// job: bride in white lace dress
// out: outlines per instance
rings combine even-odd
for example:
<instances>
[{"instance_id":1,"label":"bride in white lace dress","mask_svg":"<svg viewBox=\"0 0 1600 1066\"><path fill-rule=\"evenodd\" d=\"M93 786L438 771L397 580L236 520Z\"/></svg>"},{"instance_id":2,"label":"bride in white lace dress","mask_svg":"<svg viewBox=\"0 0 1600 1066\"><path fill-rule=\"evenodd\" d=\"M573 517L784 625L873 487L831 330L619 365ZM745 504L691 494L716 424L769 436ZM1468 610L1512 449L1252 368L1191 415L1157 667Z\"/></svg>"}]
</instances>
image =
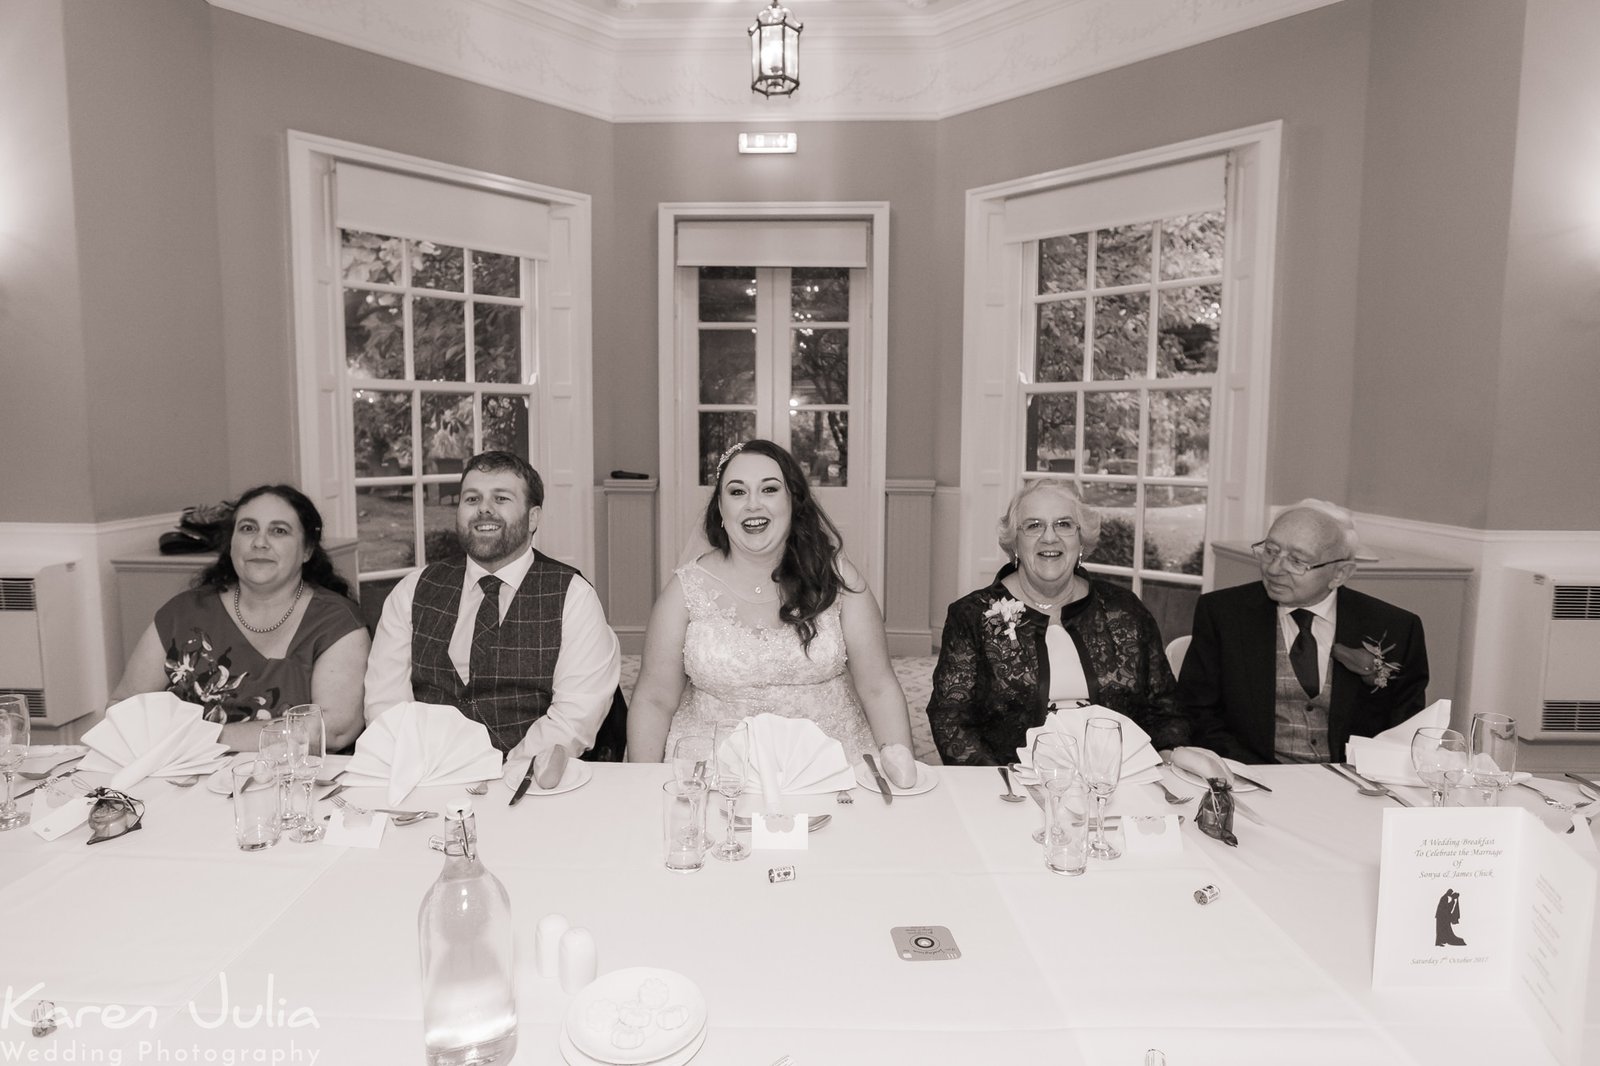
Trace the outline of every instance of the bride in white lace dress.
<instances>
[{"instance_id":1,"label":"bride in white lace dress","mask_svg":"<svg viewBox=\"0 0 1600 1066\"><path fill-rule=\"evenodd\" d=\"M710 734L715 722L766 712L810 719L842 744L852 763L864 753L879 753L891 782L905 787L915 780L907 706L890 664L878 606L857 572L838 551L838 533L812 496L801 468L785 450L769 441L754 439L724 455L704 525L712 550L677 570L652 610L640 678L630 705L628 757L631 761L661 761L681 735Z\"/></svg>"}]
</instances>

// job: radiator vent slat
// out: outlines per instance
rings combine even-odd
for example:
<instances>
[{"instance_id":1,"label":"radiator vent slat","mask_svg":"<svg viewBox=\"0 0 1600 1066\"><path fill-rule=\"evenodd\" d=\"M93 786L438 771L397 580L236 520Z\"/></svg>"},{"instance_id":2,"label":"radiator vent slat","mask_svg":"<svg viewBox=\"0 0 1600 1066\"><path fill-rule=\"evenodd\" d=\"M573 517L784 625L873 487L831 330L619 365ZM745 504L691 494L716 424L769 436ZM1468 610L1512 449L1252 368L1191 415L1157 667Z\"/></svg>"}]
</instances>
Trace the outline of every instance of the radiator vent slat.
<instances>
[{"instance_id":1,"label":"radiator vent slat","mask_svg":"<svg viewBox=\"0 0 1600 1066\"><path fill-rule=\"evenodd\" d=\"M35 584L33 578L0 578L0 611L36 611Z\"/></svg>"},{"instance_id":2,"label":"radiator vent slat","mask_svg":"<svg viewBox=\"0 0 1600 1066\"><path fill-rule=\"evenodd\" d=\"M1578 734L1583 733L1600 734L1600 700L1544 700L1541 720L1542 728L1546 731Z\"/></svg>"},{"instance_id":3,"label":"radiator vent slat","mask_svg":"<svg viewBox=\"0 0 1600 1066\"><path fill-rule=\"evenodd\" d=\"M40 689L30 689L14 688L12 689L0 689L0 695L15 695L23 697L28 709L30 719L40 719L46 716L45 692Z\"/></svg>"},{"instance_id":4,"label":"radiator vent slat","mask_svg":"<svg viewBox=\"0 0 1600 1066\"><path fill-rule=\"evenodd\" d=\"M1553 589L1551 615L1552 619L1567 620L1600 620L1600 586L1592 585L1556 585Z\"/></svg>"}]
</instances>

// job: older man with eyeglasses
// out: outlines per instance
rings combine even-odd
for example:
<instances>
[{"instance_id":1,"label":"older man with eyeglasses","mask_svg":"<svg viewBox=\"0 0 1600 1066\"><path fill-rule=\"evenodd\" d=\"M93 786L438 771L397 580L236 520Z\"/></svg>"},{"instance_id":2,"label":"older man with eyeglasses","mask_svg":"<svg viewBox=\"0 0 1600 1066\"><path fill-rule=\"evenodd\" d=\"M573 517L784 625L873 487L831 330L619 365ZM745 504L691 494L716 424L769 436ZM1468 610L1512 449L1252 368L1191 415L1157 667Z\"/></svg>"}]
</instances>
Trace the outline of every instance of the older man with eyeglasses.
<instances>
[{"instance_id":1,"label":"older man with eyeglasses","mask_svg":"<svg viewBox=\"0 0 1600 1066\"><path fill-rule=\"evenodd\" d=\"M1423 707L1429 673L1421 620L1414 614L1345 586L1356 571L1357 534L1347 511L1323 501L1307 499L1283 511L1252 550L1261 566L1262 581L1206 593L1196 603L1192 639L1179 676L1177 699L1191 720L1193 743L1246 763L1344 762L1346 741L1351 735L1370 736L1397 724Z\"/></svg>"}]
</instances>

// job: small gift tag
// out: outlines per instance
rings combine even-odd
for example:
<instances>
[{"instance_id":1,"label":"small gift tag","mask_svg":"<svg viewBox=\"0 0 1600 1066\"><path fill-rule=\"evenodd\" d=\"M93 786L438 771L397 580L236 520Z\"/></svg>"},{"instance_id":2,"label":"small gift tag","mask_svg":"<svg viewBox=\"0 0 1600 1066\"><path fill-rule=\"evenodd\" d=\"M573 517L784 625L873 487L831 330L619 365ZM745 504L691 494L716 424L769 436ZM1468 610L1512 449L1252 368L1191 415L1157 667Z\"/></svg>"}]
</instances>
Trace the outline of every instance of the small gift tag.
<instances>
[{"instance_id":1,"label":"small gift tag","mask_svg":"<svg viewBox=\"0 0 1600 1066\"><path fill-rule=\"evenodd\" d=\"M378 848L389 820L387 816L369 815L359 816L340 811L334 814L328 821L326 833L322 840L324 844L343 847Z\"/></svg>"},{"instance_id":2,"label":"small gift tag","mask_svg":"<svg viewBox=\"0 0 1600 1066\"><path fill-rule=\"evenodd\" d=\"M789 814L765 814L757 811L752 817L752 850L804 850L808 849L809 827L809 816L803 813Z\"/></svg>"},{"instance_id":3,"label":"small gift tag","mask_svg":"<svg viewBox=\"0 0 1600 1066\"><path fill-rule=\"evenodd\" d=\"M1125 817L1122 824L1123 853L1130 857L1171 857L1182 855L1182 841L1180 829L1180 815L1168 815Z\"/></svg>"},{"instance_id":4,"label":"small gift tag","mask_svg":"<svg viewBox=\"0 0 1600 1066\"><path fill-rule=\"evenodd\" d=\"M35 818L31 825L34 833L46 841L53 841L86 823L96 801L88 796L75 798L52 810L42 819ZM35 815L38 806L36 802Z\"/></svg>"}]
</instances>

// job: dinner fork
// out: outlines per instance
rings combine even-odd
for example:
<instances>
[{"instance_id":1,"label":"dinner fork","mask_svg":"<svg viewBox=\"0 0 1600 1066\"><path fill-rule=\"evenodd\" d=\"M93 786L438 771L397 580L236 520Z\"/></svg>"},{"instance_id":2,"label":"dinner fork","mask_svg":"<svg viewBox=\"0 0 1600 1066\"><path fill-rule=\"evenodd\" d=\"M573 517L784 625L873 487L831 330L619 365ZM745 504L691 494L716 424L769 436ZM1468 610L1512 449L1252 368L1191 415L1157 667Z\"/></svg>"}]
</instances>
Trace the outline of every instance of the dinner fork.
<instances>
[{"instance_id":1,"label":"dinner fork","mask_svg":"<svg viewBox=\"0 0 1600 1066\"><path fill-rule=\"evenodd\" d=\"M85 758L88 752L70 757L57 763L45 770L36 772L30 771L20 771L14 776L26 780L45 780L53 773L62 767Z\"/></svg>"},{"instance_id":2,"label":"dinner fork","mask_svg":"<svg viewBox=\"0 0 1600 1066\"><path fill-rule=\"evenodd\" d=\"M1165 799L1169 804L1178 805L1185 804L1191 801L1193 797L1187 796L1179 796L1172 792L1160 779L1150 782L1163 792Z\"/></svg>"},{"instance_id":3,"label":"dinner fork","mask_svg":"<svg viewBox=\"0 0 1600 1066\"><path fill-rule=\"evenodd\" d=\"M467 787L466 792L472 795L481 796L487 794L489 781L482 781Z\"/></svg>"},{"instance_id":4,"label":"dinner fork","mask_svg":"<svg viewBox=\"0 0 1600 1066\"><path fill-rule=\"evenodd\" d=\"M1516 784L1534 792L1542 798L1544 803L1565 813L1571 813L1577 809L1578 805L1561 801L1540 789L1528 781L1517 781Z\"/></svg>"}]
</instances>

